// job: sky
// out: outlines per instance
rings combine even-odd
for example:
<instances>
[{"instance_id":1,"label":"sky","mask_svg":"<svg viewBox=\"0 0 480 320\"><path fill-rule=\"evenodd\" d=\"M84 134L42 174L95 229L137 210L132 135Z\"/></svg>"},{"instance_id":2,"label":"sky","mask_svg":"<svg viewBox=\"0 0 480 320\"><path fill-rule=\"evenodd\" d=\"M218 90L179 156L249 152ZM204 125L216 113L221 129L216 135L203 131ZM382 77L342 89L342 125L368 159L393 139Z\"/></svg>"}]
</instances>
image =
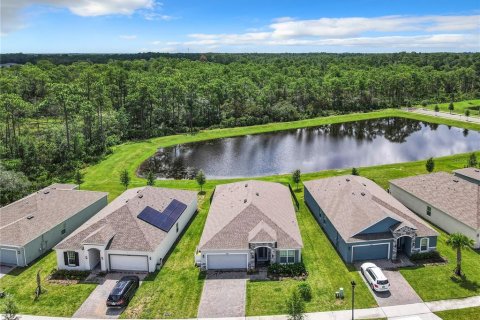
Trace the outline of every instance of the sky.
<instances>
[{"instance_id":1,"label":"sky","mask_svg":"<svg viewBox=\"0 0 480 320\"><path fill-rule=\"evenodd\" d=\"M480 52L480 0L308 0L123 0L0 0L1 26L0 53L125 53L148 52L397 52L401 51L434 52L442 51L457 52Z\"/></svg>"}]
</instances>

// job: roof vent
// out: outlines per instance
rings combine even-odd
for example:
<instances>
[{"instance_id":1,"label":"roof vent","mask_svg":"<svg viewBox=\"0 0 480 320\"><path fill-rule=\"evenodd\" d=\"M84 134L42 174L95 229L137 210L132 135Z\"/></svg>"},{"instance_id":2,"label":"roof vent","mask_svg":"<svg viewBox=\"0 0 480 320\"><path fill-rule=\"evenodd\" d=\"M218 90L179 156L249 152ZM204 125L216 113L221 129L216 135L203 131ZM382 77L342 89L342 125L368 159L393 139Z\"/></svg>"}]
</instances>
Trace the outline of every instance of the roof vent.
<instances>
[{"instance_id":1,"label":"roof vent","mask_svg":"<svg viewBox=\"0 0 480 320\"><path fill-rule=\"evenodd\" d=\"M45 190L44 193L45 194L49 194L50 191L49 190Z\"/></svg>"},{"instance_id":2,"label":"roof vent","mask_svg":"<svg viewBox=\"0 0 480 320\"><path fill-rule=\"evenodd\" d=\"M351 180L348 178L346 178L346 181L349 182Z\"/></svg>"},{"instance_id":3,"label":"roof vent","mask_svg":"<svg viewBox=\"0 0 480 320\"><path fill-rule=\"evenodd\" d=\"M26 217L28 218L26 219L30 220L34 218L34 216L32 215L30 215Z\"/></svg>"},{"instance_id":4,"label":"roof vent","mask_svg":"<svg viewBox=\"0 0 480 320\"><path fill-rule=\"evenodd\" d=\"M453 182L458 183L459 181L460 180L454 179L453 178Z\"/></svg>"},{"instance_id":5,"label":"roof vent","mask_svg":"<svg viewBox=\"0 0 480 320\"><path fill-rule=\"evenodd\" d=\"M247 201L247 199L244 199L244 203L248 202Z\"/></svg>"},{"instance_id":6,"label":"roof vent","mask_svg":"<svg viewBox=\"0 0 480 320\"><path fill-rule=\"evenodd\" d=\"M248 187L248 184L245 184L245 187Z\"/></svg>"},{"instance_id":7,"label":"roof vent","mask_svg":"<svg viewBox=\"0 0 480 320\"><path fill-rule=\"evenodd\" d=\"M364 196L365 196L365 192L361 192L361 195Z\"/></svg>"},{"instance_id":8,"label":"roof vent","mask_svg":"<svg viewBox=\"0 0 480 320\"><path fill-rule=\"evenodd\" d=\"M478 173L479 171L480 173L480 170L476 169L473 170Z\"/></svg>"},{"instance_id":9,"label":"roof vent","mask_svg":"<svg viewBox=\"0 0 480 320\"><path fill-rule=\"evenodd\" d=\"M256 196L259 196L259 193L257 191Z\"/></svg>"},{"instance_id":10,"label":"roof vent","mask_svg":"<svg viewBox=\"0 0 480 320\"><path fill-rule=\"evenodd\" d=\"M366 187L366 184L365 183L361 183L364 184L362 185Z\"/></svg>"},{"instance_id":11,"label":"roof vent","mask_svg":"<svg viewBox=\"0 0 480 320\"><path fill-rule=\"evenodd\" d=\"M138 197L139 198L143 198L143 194L139 194Z\"/></svg>"}]
</instances>

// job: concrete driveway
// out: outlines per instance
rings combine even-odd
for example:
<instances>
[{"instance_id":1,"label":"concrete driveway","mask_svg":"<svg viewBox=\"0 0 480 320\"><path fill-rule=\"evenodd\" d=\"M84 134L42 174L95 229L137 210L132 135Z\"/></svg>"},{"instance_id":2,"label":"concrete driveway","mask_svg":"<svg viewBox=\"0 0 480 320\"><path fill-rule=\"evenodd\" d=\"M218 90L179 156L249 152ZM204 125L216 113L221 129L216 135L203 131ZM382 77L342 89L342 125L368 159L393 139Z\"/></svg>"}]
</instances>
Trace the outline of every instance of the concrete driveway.
<instances>
[{"instance_id":1,"label":"concrete driveway","mask_svg":"<svg viewBox=\"0 0 480 320\"><path fill-rule=\"evenodd\" d=\"M102 282L98 285L75 313L72 318L81 318L104 319L115 319L119 317L124 310L124 308L106 308L106 300L109 294L119 279L126 275L133 275L126 273L109 273ZM147 275L145 274L133 274L138 275L141 281Z\"/></svg>"},{"instance_id":2,"label":"concrete driveway","mask_svg":"<svg viewBox=\"0 0 480 320\"><path fill-rule=\"evenodd\" d=\"M404 278L399 271L395 270L387 270L383 269L382 271L390 282L390 291L384 292L377 292L372 290L368 284L364 276L361 275L362 278L369 288L369 289L380 307L386 307L390 306L420 303L424 302L421 299L410 285Z\"/></svg>"},{"instance_id":3,"label":"concrete driveway","mask_svg":"<svg viewBox=\"0 0 480 320\"><path fill-rule=\"evenodd\" d=\"M245 272L209 272L205 281L198 312L198 318L210 318L233 317L245 317L246 286L247 276Z\"/></svg>"},{"instance_id":4,"label":"concrete driveway","mask_svg":"<svg viewBox=\"0 0 480 320\"><path fill-rule=\"evenodd\" d=\"M10 266L8 266L0 265L0 279L7 274L12 270L16 267Z\"/></svg>"}]
</instances>

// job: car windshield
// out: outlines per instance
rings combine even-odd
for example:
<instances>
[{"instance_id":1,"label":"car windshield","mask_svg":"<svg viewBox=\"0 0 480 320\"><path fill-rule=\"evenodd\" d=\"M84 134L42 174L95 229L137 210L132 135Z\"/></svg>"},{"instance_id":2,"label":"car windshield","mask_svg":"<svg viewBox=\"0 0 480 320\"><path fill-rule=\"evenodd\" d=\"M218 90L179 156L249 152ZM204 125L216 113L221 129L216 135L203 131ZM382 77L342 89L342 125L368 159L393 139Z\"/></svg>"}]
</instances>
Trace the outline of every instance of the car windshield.
<instances>
[{"instance_id":1,"label":"car windshield","mask_svg":"<svg viewBox=\"0 0 480 320\"><path fill-rule=\"evenodd\" d=\"M121 297L121 295L109 295L108 300L111 301L118 301Z\"/></svg>"},{"instance_id":2,"label":"car windshield","mask_svg":"<svg viewBox=\"0 0 480 320\"><path fill-rule=\"evenodd\" d=\"M128 283L128 281L119 281L112 290L111 292L111 296L118 296L122 294L126 287Z\"/></svg>"},{"instance_id":3,"label":"car windshield","mask_svg":"<svg viewBox=\"0 0 480 320\"><path fill-rule=\"evenodd\" d=\"M385 285L389 283L388 280L378 280L378 284L381 285Z\"/></svg>"}]
</instances>

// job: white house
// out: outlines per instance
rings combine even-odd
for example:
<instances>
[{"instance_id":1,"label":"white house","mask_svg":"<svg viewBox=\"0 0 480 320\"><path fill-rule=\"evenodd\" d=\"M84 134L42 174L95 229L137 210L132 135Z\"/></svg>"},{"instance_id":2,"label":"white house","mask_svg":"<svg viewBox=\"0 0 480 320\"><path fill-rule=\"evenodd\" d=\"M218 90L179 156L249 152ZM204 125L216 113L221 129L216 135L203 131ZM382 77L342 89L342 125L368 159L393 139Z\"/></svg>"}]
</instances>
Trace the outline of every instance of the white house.
<instances>
[{"instance_id":1,"label":"white house","mask_svg":"<svg viewBox=\"0 0 480 320\"><path fill-rule=\"evenodd\" d=\"M221 185L216 187L205 226L195 258L197 263L202 269L217 270L242 269L253 269L260 265L267 265L271 263L293 263L301 261L301 251L303 245L290 192L286 186L278 183L251 180Z\"/></svg>"},{"instance_id":2,"label":"white house","mask_svg":"<svg viewBox=\"0 0 480 320\"><path fill-rule=\"evenodd\" d=\"M127 190L70 236L56 246L58 269L77 270L92 270L98 268L104 271L133 271L152 272L163 263L163 260L197 209L197 192L174 189L147 187L141 187Z\"/></svg>"},{"instance_id":3,"label":"white house","mask_svg":"<svg viewBox=\"0 0 480 320\"><path fill-rule=\"evenodd\" d=\"M480 185L462 178L458 176L443 172L437 173L415 176L390 181L390 191L393 196L411 210L423 218L435 225L450 233L459 232L473 239L475 243L475 248L480 248Z\"/></svg>"}]
</instances>

